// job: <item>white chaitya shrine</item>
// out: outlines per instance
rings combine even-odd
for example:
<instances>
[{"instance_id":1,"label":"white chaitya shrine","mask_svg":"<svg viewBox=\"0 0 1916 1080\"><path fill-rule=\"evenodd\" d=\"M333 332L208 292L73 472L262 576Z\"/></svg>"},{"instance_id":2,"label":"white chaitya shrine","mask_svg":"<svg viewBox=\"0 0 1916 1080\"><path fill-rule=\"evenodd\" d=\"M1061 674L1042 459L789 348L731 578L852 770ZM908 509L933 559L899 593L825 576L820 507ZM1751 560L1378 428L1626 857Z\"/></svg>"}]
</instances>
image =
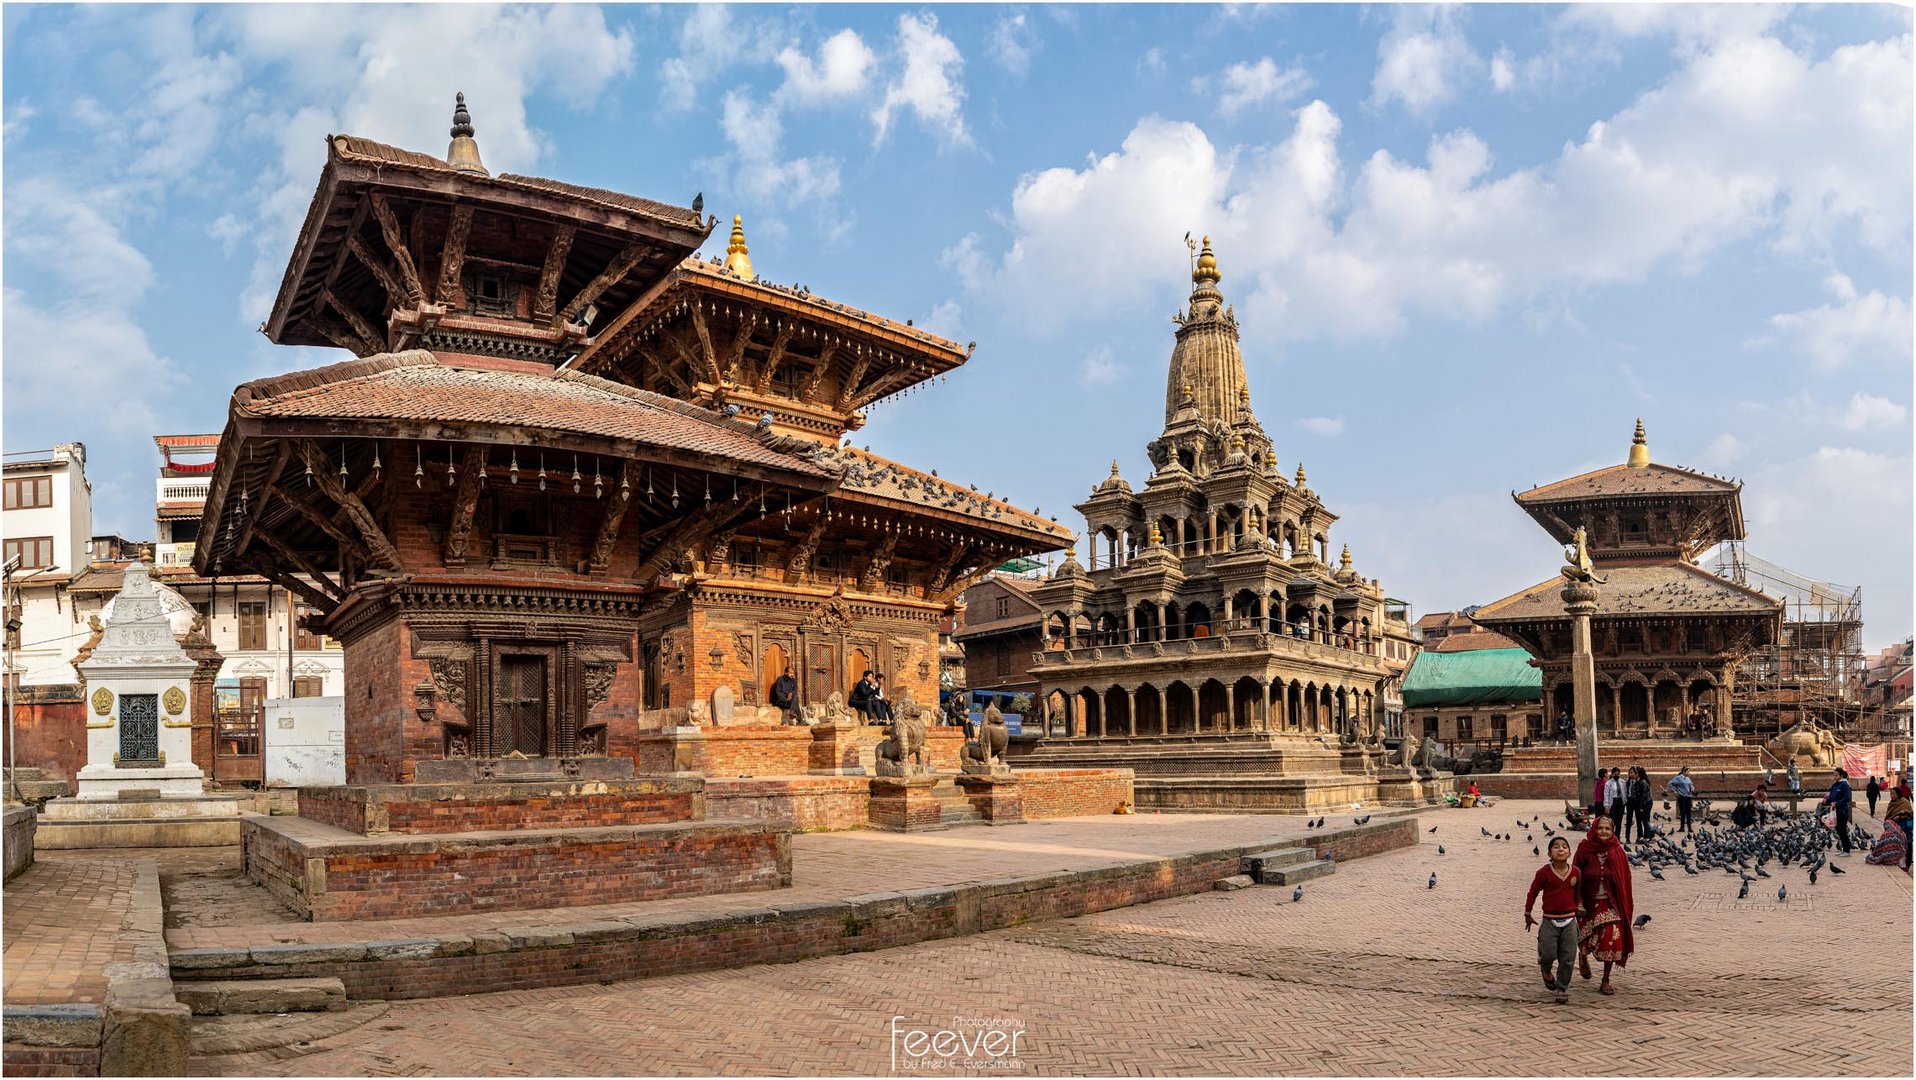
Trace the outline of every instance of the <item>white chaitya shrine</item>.
<instances>
[{"instance_id":1,"label":"white chaitya shrine","mask_svg":"<svg viewBox=\"0 0 1916 1080\"><path fill-rule=\"evenodd\" d=\"M76 776L79 799L119 799L123 791L157 792L163 796L199 796L204 788L204 774L192 761L190 682L196 664L178 644L172 624L146 563L135 561L126 568L122 588L110 605L98 646L79 668L87 683L88 763Z\"/></svg>"}]
</instances>

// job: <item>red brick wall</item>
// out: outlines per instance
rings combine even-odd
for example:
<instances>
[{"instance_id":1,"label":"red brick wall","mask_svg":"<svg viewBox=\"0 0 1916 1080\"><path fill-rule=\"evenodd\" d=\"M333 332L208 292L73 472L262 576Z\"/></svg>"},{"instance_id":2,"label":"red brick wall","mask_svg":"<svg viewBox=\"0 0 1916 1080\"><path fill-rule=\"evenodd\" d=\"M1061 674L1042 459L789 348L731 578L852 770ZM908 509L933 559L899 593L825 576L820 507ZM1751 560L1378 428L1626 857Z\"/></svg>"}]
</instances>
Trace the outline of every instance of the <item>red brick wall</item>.
<instances>
[{"instance_id":1,"label":"red brick wall","mask_svg":"<svg viewBox=\"0 0 1916 1080\"><path fill-rule=\"evenodd\" d=\"M939 824L942 817L942 805L933 795L930 786L898 786L881 784L872 787L869 803L869 822L873 825L886 828L905 830L924 828Z\"/></svg>"},{"instance_id":2,"label":"red brick wall","mask_svg":"<svg viewBox=\"0 0 1916 1080\"><path fill-rule=\"evenodd\" d=\"M303 889L308 852L271 829L247 828L242 832L242 857L247 874L307 918L317 922L620 903L777 888L791 883L790 833L717 825L692 825L652 827L595 841L576 836L542 838L487 846L419 844L317 855L324 863L322 891L309 897Z\"/></svg>"},{"instance_id":3,"label":"red brick wall","mask_svg":"<svg viewBox=\"0 0 1916 1080\"><path fill-rule=\"evenodd\" d=\"M22 768L40 768L52 779L62 779L71 784L77 771L85 766L87 758L85 727L88 711L80 693L81 686L69 685L22 688L14 704L14 725L18 732L17 764ZM8 734L0 730L0 752L5 752Z\"/></svg>"},{"instance_id":4,"label":"red brick wall","mask_svg":"<svg viewBox=\"0 0 1916 1080\"><path fill-rule=\"evenodd\" d=\"M789 820L801 832L834 831L864 828L869 822L869 780L864 777L787 777L768 779L722 779L714 776L706 781L706 820Z\"/></svg>"},{"instance_id":5,"label":"red brick wall","mask_svg":"<svg viewBox=\"0 0 1916 1080\"><path fill-rule=\"evenodd\" d=\"M696 791L576 791L565 785L475 785L459 789L458 798L403 798L399 792L336 787L301 789L300 816L361 834L421 834L525 828L565 828L658 823L691 820L703 805ZM421 796L430 793L438 784L420 788ZM539 787L537 793L523 790L529 786Z\"/></svg>"},{"instance_id":6,"label":"red brick wall","mask_svg":"<svg viewBox=\"0 0 1916 1080\"><path fill-rule=\"evenodd\" d=\"M1568 775L1494 773L1490 774L1459 776L1455 785L1460 792L1469 784L1475 783L1482 794L1506 798L1566 800L1574 804L1587 802L1589 793L1578 796L1579 783L1574 772Z\"/></svg>"},{"instance_id":7,"label":"red brick wall","mask_svg":"<svg viewBox=\"0 0 1916 1080\"><path fill-rule=\"evenodd\" d=\"M1128 769L1034 769L1018 771L1024 817L1028 820L1093 815L1110 815L1123 803L1134 803L1133 771Z\"/></svg>"},{"instance_id":8,"label":"red brick wall","mask_svg":"<svg viewBox=\"0 0 1916 1080\"><path fill-rule=\"evenodd\" d=\"M4 1071L7 1076L38 1077L99 1076L100 1051L98 1047L42 1047L6 1044L4 1048Z\"/></svg>"}]
</instances>

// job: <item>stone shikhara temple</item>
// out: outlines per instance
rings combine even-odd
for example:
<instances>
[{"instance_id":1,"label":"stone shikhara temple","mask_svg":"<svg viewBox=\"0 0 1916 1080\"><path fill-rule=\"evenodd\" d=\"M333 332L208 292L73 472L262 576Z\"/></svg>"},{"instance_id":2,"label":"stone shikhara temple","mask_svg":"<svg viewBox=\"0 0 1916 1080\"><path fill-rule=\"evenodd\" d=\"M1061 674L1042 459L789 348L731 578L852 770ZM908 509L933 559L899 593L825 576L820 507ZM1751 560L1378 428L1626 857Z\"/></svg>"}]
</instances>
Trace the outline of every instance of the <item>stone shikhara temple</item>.
<instances>
[{"instance_id":1,"label":"stone shikhara temple","mask_svg":"<svg viewBox=\"0 0 1916 1080\"><path fill-rule=\"evenodd\" d=\"M1781 626L1782 602L1697 566L1696 557L1725 541L1745 538L1739 483L1651 461L1643 424L1638 420L1627 462L1514 494L1514 500L1558 542L1569 545L1583 528L1589 555L1603 581L1592 626L1598 732L1608 739L1729 738L1734 734L1730 705L1738 665L1747 654L1773 641ZM1549 716L1575 712L1572 706L1570 621L1560 597L1561 579L1552 579L1478 609L1473 621L1523 644L1541 671Z\"/></svg>"},{"instance_id":2,"label":"stone shikhara temple","mask_svg":"<svg viewBox=\"0 0 1916 1080\"><path fill-rule=\"evenodd\" d=\"M1411 653L1408 627L1377 583L1355 572L1347 546L1332 566L1329 533L1337 518L1309 486L1302 464L1288 481L1281 473L1272 442L1252 412L1236 318L1218 286L1222 276L1207 237L1195 265L1188 309L1179 314L1167 381L1164 429L1146 448L1154 472L1140 491L1113 471L1077 509L1087 521L1089 568L1072 556L1032 595L1047 613L1046 647L1031 670L1046 694L1062 700L1068 731L1020 760L1034 764L1134 768L1140 807L1274 811L1431 797L1448 781L1411 770L1408 754L1385 765L1383 692Z\"/></svg>"},{"instance_id":3,"label":"stone shikhara temple","mask_svg":"<svg viewBox=\"0 0 1916 1080\"><path fill-rule=\"evenodd\" d=\"M911 327L756 278L737 219L723 263L689 258L715 224L690 207L485 169L461 98L446 159L336 135L265 332L274 343L342 346L357 359L241 385L234 393L194 563L201 575L258 573L302 595L346 652L346 787L302 790L300 817L247 820L246 870L311 919L600 903L789 883L790 829L921 824L959 793L914 790L912 812L882 802L868 773L881 730L852 724L839 702L866 668L887 674L894 703L936 705L938 622L967 583L1007 559L1068 544L1064 528L931 474L837 445L871 403L962 365L968 351ZM770 686L789 666L811 725L790 724L766 703ZM930 766L953 768L963 736L934 727L922 741ZM443 886L422 892L389 886L422 873Z\"/></svg>"}]
</instances>

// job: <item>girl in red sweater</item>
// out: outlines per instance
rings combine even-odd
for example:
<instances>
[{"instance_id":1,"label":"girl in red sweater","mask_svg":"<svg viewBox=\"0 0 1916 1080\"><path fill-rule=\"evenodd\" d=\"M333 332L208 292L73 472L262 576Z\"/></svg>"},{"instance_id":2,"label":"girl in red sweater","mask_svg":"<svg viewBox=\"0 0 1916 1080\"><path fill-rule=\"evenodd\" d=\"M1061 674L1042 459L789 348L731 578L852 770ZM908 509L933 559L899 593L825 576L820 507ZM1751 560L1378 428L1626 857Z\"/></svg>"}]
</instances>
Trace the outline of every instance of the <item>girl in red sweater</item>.
<instances>
[{"instance_id":1,"label":"girl in red sweater","mask_svg":"<svg viewBox=\"0 0 1916 1080\"><path fill-rule=\"evenodd\" d=\"M1578 945L1577 919L1582 910L1579 891L1580 873L1570 862L1570 845L1563 836L1551 839L1549 847L1550 863L1538 869L1530 886L1525 905L1526 928L1538 925L1533 912L1538 897L1542 895L1544 917L1538 936L1538 958L1546 988L1554 990L1556 1004L1566 1004L1572 968L1577 959Z\"/></svg>"}]
</instances>

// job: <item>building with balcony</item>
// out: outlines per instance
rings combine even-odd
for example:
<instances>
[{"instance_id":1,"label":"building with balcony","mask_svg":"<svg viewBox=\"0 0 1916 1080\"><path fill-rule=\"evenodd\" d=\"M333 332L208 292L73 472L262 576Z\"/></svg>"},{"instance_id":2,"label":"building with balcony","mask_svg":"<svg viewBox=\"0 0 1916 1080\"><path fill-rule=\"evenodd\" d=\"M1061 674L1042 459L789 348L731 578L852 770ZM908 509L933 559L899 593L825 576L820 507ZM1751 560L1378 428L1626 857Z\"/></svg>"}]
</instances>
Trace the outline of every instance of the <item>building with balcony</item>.
<instances>
[{"instance_id":1,"label":"building with balcony","mask_svg":"<svg viewBox=\"0 0 1916 1080\"><path fill-rule=\"evenodd\" d=\"M4 460L4 518L0 520L0 533L5 537L7 633L6 670L11 685L46 686L75 683L76 674L70 663L89 634L85 620L68 601L65 589L75 576L85 572L91 562L91 488L85 472L87 448L81 443L68 443L48 449L6 453Z\"/></svg>"}]
</instances>

